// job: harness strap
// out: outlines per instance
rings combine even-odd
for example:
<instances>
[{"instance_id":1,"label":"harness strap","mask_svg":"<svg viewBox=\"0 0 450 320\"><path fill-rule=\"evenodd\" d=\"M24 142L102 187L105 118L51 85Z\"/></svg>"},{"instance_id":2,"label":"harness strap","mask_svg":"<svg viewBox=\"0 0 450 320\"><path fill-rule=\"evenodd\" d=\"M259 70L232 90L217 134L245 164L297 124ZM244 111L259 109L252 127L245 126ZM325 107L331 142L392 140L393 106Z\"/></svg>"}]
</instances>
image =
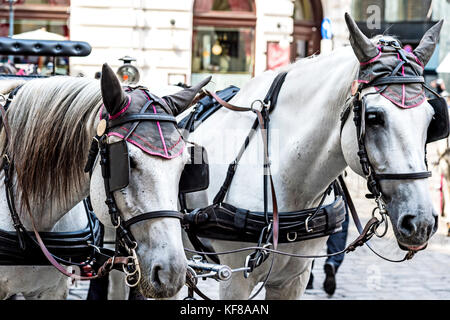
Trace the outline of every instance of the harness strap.
<instances>
[{"instance_id":1,"label":"harness strap","mask_svg":"<svg viewBox=\"0 0 450 320\"><path fill-rule=\"evenodd\" d=\"M393 85L391 84L405 84L422 83L422 85L425 81L423 77L421 76L410 76L406 77L402 76L385 76L387 77L380 78L370 82L370 86Z\"/></svg>"},{"instance_id":2,"label":"harness strap","mask_svg":"<svg viewBox=\"0 0 450 320\"><path fill-rule=\"evenodd\" d=\"M264 147L264 168L265 170L264 175L269 177L271 190L271 194L273 210L273 242L275 249L278 244L278 208L275 190L272 176L270 168L270 161L268 155L268 136L266 128L266 122L262 112L252 108L236 106L227 102L223 100L216 94L205 90L208 94L212 96L218 102L223 106L233 111L243 112L247 112L249 111L254 112L257 116L258 125L261 130L263 143ZM267 201L267 197L265 195L264 199ZM265 106L263 104L263 110L265 110ZM265 114L267 119L269 114Z\"/></svg>"},{"instance_id":3,"label":"harness strap","mask_svg":"<svg viewBox=\"0 0 450 320\"><path fill-rule=\"evenodd\" d=\"M119 126L126 123L133 122L147 121L151 121L170 122L177 123L176 119L174 116L163 114L130 114L132 115L128 115L125 117L120 117L116 119L108 121L108 129Z\"/></svg>"},{"instance_id":4,"label":"harness strap","mask_svg":"<svg viewBox=\"0 0 450 320\"><path fill-rule=\"evenodd\" d=\"M266 105L270 105L269 112L269 113L273 111L275 109L280 91L283 84L287 75L287 72L282 72L277 75L272 83L266 96L263 101Z\"/></svg>"},{"instance_id":5,"label":"harness strap","mask_svg":"<svg viewBox=\"0 0 450 320\"><path fill-rule=\"evenodd\" d=\"M430 171L426 171L422 172L405 173L385 174L379 174L375 173L374 176L376 180L398 180L419 179L424 179L428 178L432 176L432 172Z\"/></svg>"},{"instance_id":6,"label":"harness strap","mask_svg":"<svg viewBox=\"0 0 450 320\"><path fill-rule=\"evenodd\" d=\"M133 217L128 220L124 221L121 223L124 228L127 229L132 225L139 222L152 219L164 217L176 218L182 220L184 215L181 213L177 211L167 210L161 210L159 211L154 211L141 214Z\"/></svg>"}]
</instances>

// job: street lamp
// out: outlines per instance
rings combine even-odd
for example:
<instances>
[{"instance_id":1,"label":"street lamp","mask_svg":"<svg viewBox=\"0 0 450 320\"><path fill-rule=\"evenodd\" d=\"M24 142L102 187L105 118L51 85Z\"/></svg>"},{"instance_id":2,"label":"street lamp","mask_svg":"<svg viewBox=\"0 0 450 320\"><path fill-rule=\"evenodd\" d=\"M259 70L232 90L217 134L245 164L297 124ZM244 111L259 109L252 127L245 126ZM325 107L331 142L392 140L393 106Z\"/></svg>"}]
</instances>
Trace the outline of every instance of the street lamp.
<instances>
[{"instance_id":1,"label":"street lamp","mask_svg":"<svg viewBox=\"0 0 450 320\"><path fill-rule=\"evenodd\" d=\"M25 1L23 0L2 0L3 4L9 4L9 36L11 39L14 33L14 15L13 4L19 3L23 3ZM13 62L13 56L11 55L7 57L9 58L7 59Z\"/></svg>"}]
</instances>

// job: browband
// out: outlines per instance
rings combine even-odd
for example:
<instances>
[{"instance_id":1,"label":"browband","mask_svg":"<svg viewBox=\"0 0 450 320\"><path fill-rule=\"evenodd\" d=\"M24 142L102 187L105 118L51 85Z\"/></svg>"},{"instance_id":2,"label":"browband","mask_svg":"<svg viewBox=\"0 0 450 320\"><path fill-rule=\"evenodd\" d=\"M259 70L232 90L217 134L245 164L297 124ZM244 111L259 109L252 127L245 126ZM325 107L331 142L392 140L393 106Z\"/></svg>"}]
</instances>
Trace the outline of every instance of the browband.
<instances>
[{"instance_id":1,"label":"browband","mask_svg":"<svg viewBox=\"0 0 450 320\"><path fill-rule=\"evenodd\" d=\"M420 76L412 76L408 77L400 76L385 76L387 77L380 78L367 83L366 87L367 86L390 85L395 84L402 84L421 83L425 83L424 77Z\"/></svg>"},{"instance_id":2,"label":"browband","mask_svg":"<svg viewBox=\"0 0 450 320\"><path fill-rule=\"evenodd\" d=\"M424 179L428 178L432 176L432 172L430 171L423 171L425 172L404 173L378 174L374 174L375 179L380 180L399 180L418 179Z\"/></svg>"},{"instance_id":3,"label":"browband","mask_svg":"<svg viewBox=\"0 0 450 320\"><path fill-rule=\"evenodd\" d=\"M159 210L161 211L156 211L144 213L133 217L128 220L122 222L123 227L127 229L132 225L139 222L156 218L167 218L167 217L180 219L181 221L183 218L184 214L181 213L177 211L167 210Z\"/></svg>"},{"instance_id":4,"label":"browband","mask_svg":"<svg viewBox=\"0 0 450 320\"><path fill-rule=\"evenodd\" d=\"M122 117L113 120L109 120L107 128L109 129L124 124L124 123L146 121L160 121L177 123L176 119L174 116L161 114L149 114L145 113L147 114L133 114L122 118Z\"/></svg>"}]
</instances>

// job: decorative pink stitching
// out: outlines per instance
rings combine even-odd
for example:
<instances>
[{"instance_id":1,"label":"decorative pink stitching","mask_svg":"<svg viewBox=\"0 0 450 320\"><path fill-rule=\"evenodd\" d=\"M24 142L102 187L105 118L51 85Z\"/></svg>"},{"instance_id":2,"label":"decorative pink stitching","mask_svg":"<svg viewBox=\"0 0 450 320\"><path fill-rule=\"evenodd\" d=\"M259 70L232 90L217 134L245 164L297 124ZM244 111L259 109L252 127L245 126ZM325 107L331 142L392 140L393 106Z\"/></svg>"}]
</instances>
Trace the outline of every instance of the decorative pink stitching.
<instances>
[{"instance_id":1,"label":"decorative pink stitching","mask_svg":"<svg viewBox=\"0 0 450 320\"><path fill-rule=\"evenodd\" d=\"M410 106L402 105L395 101L391 98L383 93L380 93L381 95L396 105L400 106L399 107L407 109L408 108L412 108L417 106L421 104L425 101L426 97L424 95L424 99L420 102Z\"/></svg>"},{"instance_id":2,"label":"decorative pink stitching","mask_svg":"<svg viewBox=\"0 0 450 320\"><path fill-rule=\"evenodd\" d=\"M164 137L162 133L162 129L161 128L160 123L161 122L157 121L157 125L160 136L166 155L168 155L167 149ZM157 112L155 106L152 104L153 109L155 114L157 114ZM147 96L148 100L152 100L151 99L145 90L144 93Z\"/></svg>"},{"instance_id":3,"label":"decorative pink stitching","mask_svg":"<svg viewBox=\"0 0 450 320\"><path fill-rule=\"evenodd\" d=\"M373 58L368 61L364 62L361 62L360 65L363 66L371 63L375 61L380 57L382 52L381 51L379 47L378 46L378 51L379 51L377 55Z\"/></svg>"},{"instance_id":4,"label":"decorative pink stitching","mask_svg":"<svg viewBox=\"0 0 450 320\"><path fill-rule=\"evenodd\" d=\"M160 148L151 144L146 140L145 140L141 137L133 132L132 135L133 136L135 136L140 140L145 143L151 148L155 150L161 151L165 151L164 150L163 148ZM123 127L120 127L120 129L121 129L128 133L129 131L129 130Z\"/></svg>"},{"instance_id":5,"label":"decorative pink stitching","mask_svg":"<svg viewBox=\"0 0 450 320\"><path fill-rule=\"evenodd\" d=\"M164 150L166 154L167 156L168 154L167 149L164 137L163 138L162 130L160 124L159 120L158 122L157 120L157 125L161 140L163 144ZM155 106L152 104L153 109L155 114L157 114L157 112Z\"/></svg>"},{"instance_id":6,"label":"decorative pink stitching","mask_svg":"<svg viewBox=\"0 0 450 320\"><path fill-rule=\"evenodd\" d=\"M420 93L415 96L408 98L406 98L406 101L410 101L415 99L424 93L424 92L423 88ZM400 99L402 97L399 95L388 87L387 86L386 91L388 91L393 95ZM377 88L376 88L377 90L379 89Z\"/></svg>"},{"instance_id":7,"label":"decorative pink stitching","mask_svg":"<svg viewBox=\"0 0 450 320\"><path fill-rule=\"evenodd\" d=\"M118 112L116 114L112 115L109 116L109 119L112 120L116 119L117 118L123 113L127 110L131 103L131 96L129 95L127 95L128 99L128 102L126 106Z\"/></svg>"},{"instance_id":8,"label":"decorative pink stitching","mask_svg":"<svg viewBox=\"0 0 450 320\"><path fill-rule=\"evenodd\" d=\"M418 64L422 67L423 70L424 68L424 64L419 60L417 56L412 53L411 53L415 59Z\"/></svg>"},{"instance_id":9,"label":"decorative pink stitching","mask_svg":"<svg viewBox=\"0 0 450 320\"><path fill-rule=\"evenodd\" d=\"M148 145L152 148L156 150L165 151L164 149L158 147L151 144L144 138L133 132L132 135L136 137L143 142ZM166 150L170 151L176 147L182 139L181 135L180 137L179 135L179 139L169 148ZM120 127L120 129L124 130L125 132L129 132L129 130L128 129L124 127Z\"/></svg>"},{"instance_id":10,"label":"decorative pink stitching","mask_svg":"<svg viewBox=\"0 0 450 320\"><path fill-rule=\"evenodd\" d=\"M136 142L128 139L127 141L130 143L131 143L138 147L142 150L151 155L161 156L162 157L168 159L172 159L177 157L183 153L184 149L185 148L181 148L179 152L171 156L169 155L164 155L160 153L157 153L153 152L142 146ZM109 136L116 136L120 138L124 139L124 136L120 134L115 132L112 132L107 135Z\"/></svg>"}]
</instances>

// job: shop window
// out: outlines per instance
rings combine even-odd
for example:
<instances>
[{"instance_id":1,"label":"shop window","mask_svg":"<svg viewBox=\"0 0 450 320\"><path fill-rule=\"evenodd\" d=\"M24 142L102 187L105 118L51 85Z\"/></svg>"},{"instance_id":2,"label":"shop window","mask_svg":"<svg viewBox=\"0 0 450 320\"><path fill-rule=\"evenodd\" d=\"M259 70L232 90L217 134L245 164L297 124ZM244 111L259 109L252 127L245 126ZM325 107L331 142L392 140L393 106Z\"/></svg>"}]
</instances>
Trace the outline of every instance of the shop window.
<instances>
[{"instance_id":1,"label":"shop window","mask_svg":"<svg viewBox=\"0 0 450 320\"><path fill-rule=\"evenodd\" d=\"M249 0L196 0L194 7L194 12L197 13L213 11L222 11L253 12L254 8L253 1Z\"/></svg>"},{"instance_id":2,"label":"shop window","mask_svg":"<svg viewBox=\"0 0 450 320\"><path fill-rule=\"evenodd\" d=\"M29 19L14 19L14 34L18 34L39 29L43 29L48 32L59 34L63 36L68 36L68 30L66 21L60 20L51 20ZM0 36L8 36L9 29L9 19L0 19L0 26Z\"/></svg>"},{"instance_id":3,"label":"shop window","mask_svg":"<svg viewBox=\"0 0 450 320\"><path fill-rule=\"evenodd\" d=\"M232 84L240 86L253 77L254 63L254 43L256 19L254 1L220 0L197 0L194 4L193 46L192 61L192 77L191 82L194 84L204 77L204 74L213 74L213 79L218 89Z\"/></svg>"},{"instance_id":4,"label":"shop window","mask_svg":"<svg viewBox=\"0 0 450 320\"><path fill-rule=\"evenodd\" d=\"M294 6L294 21L313 21L314 19L312 7L310 0L296 0Z\"/></svg>"},{"instance_id":5,"label":"shop window","mask_svg":"<svg viewBox=\"0 0 450 320\"><path fill-rule=\"evenodd\" d=\"M38 4L51 5L70 6L70 0L24 0L23 2L26 4Z\"/></svg>"},{"instance_id":6,"label":"shop window","mask_svg":"<svg viewBox=\"0 0 450 320\"><path fill-rule=\"evenodd\" d=\"M252 40L254 36L253 30L246 28L231 29L223 28L205 27L201 26L196 28L194 43L192 72L209 72L232 73L251 73L253 66L253 55Z\"/></svg>"},{"instance_id":7,"label":"shop window","mask_svg":"<svg viewBox=\"0 0 450 320\"><path fill-rule=\"evenodd\" d=\"M291 61L293 62L298 59L306 57L313 54L319 53L320 45L320 28L323 17L322 5L320 0L295 0L294 5L294 11L293 15L294 23L293 41L291 45Z\"/></svg>"}]
</instances>

